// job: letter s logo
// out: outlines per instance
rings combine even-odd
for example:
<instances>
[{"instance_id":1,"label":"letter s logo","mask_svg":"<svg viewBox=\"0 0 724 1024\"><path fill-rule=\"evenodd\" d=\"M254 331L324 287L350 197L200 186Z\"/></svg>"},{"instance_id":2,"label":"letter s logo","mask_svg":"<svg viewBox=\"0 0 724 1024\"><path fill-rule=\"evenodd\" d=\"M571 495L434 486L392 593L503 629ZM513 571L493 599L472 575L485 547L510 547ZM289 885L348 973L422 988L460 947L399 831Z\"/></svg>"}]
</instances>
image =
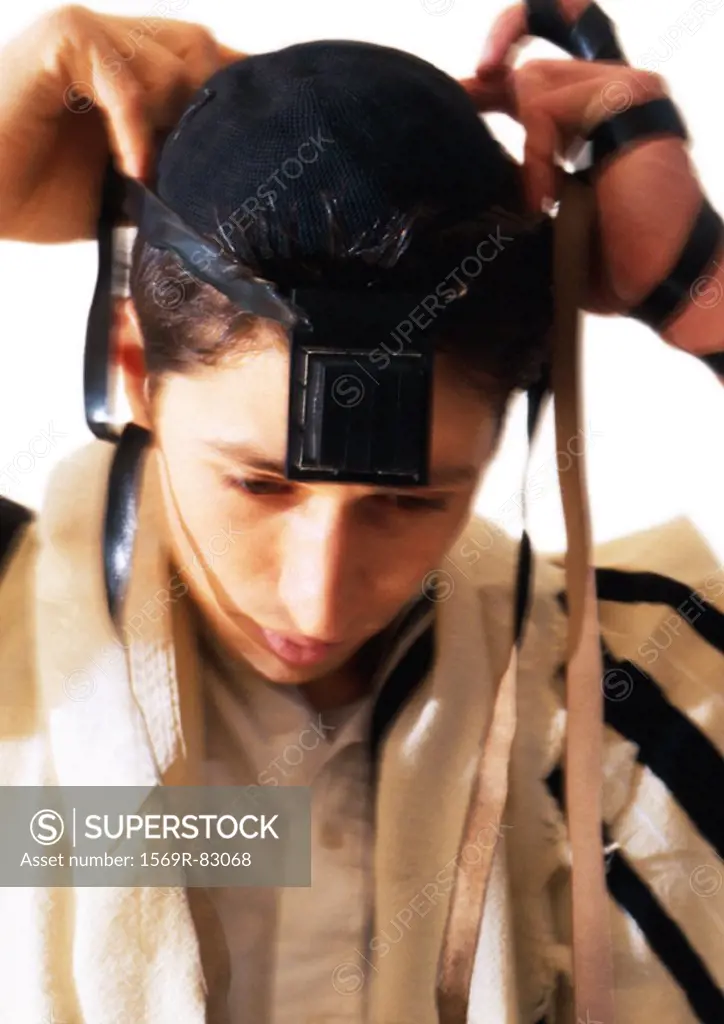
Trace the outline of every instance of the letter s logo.
<instances>
[{"instance_id":1,"label":"letter s logo","mask_svg":"<svg viewBox=\"0 0 724 1024\"><path fill-rule=\"evenodd\" d=\"M57 843L64 833L64 821L57 811L50 809L44 809L36 812L30 823L30 832L35 841L41 845L47 846Z\"/></svg>"}]
</instances>

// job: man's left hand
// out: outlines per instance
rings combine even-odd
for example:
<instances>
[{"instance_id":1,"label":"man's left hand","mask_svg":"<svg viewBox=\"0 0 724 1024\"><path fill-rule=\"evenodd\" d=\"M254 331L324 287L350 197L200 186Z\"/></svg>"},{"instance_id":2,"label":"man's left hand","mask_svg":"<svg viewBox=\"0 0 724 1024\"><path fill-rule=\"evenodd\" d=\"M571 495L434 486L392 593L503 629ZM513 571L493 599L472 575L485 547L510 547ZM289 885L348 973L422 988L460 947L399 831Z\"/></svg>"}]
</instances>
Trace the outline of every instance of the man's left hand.
<instances>
[{"instance_id":1,"label":"man's left hand","mask_svg":"<svg viewBox=\"0 0 724 1024\"><path fill-rule=\"evenodd\" d=\"M523 171L524 185L531 209L540 212L546 198L555 199L563 172L555 157L563 157L577 139L584 138L596 125L623 110L668 95L665 81L658 75L617 62L569 59L530 61L517 68L512 65L523 41L528 41L526 5L506 9L495 21L475 76L461 82L481 113L504 112L521 123L526 133ZM686 243L702 202L703 192L683 139L669 135L640 140L611 156L602 169L592 171L598 213L586 309L599 314L622 314L639 302L670 273ZM693 328L663 334L668 341L690 351L716 351L724 348L724 317L720 308L716 328L712 317L688 319ZM572 23L588 5L588 0L557 0L562 16Z\"/></svg>"}]
</instances>

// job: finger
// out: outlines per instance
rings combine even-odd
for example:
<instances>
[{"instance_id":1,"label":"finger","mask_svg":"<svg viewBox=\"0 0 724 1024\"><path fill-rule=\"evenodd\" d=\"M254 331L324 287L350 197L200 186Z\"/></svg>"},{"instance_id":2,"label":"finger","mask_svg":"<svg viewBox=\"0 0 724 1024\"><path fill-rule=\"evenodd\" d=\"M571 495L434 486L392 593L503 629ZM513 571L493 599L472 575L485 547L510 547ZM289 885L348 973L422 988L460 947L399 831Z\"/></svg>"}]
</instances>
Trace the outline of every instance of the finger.
<instances>
[{"instance_id":1,"label":"finger","mask_svg":"<svg viewBox=\"0 0 724 1024\"><path fill-rule=\"evenodd\" d=\"M249 55L246 53L241 52L217 43L217 48L220 66L226 66L248 57Z\"/></svg>"},{"instance_id":2,"label":"finger","mask_svg":"<svg viewBox=\"0 0 724 1024\"><path fill-rule=\"evenodd\" d=\"M138 56L112 73L102 64L97 49L92 50L92 81L105 122L111 148L118 158L122 171L134 177L147 178L154 161L156 133L160 130L167 129L175 123L195 88L195 83L189 80L187 66L176 56L148 38L145 42L142 59Z\"/></svg>"},{"instance_id":3,"label":"finger","mask_svg":"<svg viewBox=\"0 0 724 1024\"><path fill-rule=\"evenodd\" d=\"M577 134L586 135L602 122L630 108L650 100L653 90L657 96L666 96L666 90L661 79L651 82L649 76L645 79L636 74L630 75L622 74L616 80L607 75L595 84L589 81L572 82L538 95L534 101L537 106L555 121L566 137Z\"/></svg>"},{"instance_id":4,"label":"finger","mask_svg":"<svg viewBox=\"0 0 724 1024\"><path fill-rule=\"evenodd\" d=\"M603 80L611 71L601 68L600 63L593 64L588 62L565 60L560 61L537 60L530 61L518 68L514 68L505 63L479 70L475 77L461 80L463 86L474 101L479 112L502 112L516 118L517 96L519 92L530 91L532 86L539 93L560 83L566 84L572 81L588 81ZM616 65L617 71L621 65Z\"/></svg>"},{"instance_id":5,"label":"finger","mask_svg":"<svg viewBox=\"0 0 724 1024\"><path fill-rule=\"evenodd\" d=\"M218 42L212 32L202 25L166 18L154 20L152 26L147 27L149 19L137 19L125 17L110 17L105 20L110 26L118 48L122 52L131 48L141 53L145 52L148 43L153 42L184 62L189 80L197 87L202 84L219 68L247 56Z\"/></svg>"},{"instance_id":6,"label":"finger","mask_svg":"<svg viewBox=\"0 0 724 1024\"><path fill-rule=\"evenodd\" d=\"M647 71L626 68L622 74L622 65L617 62L606 62L602 61L590 62L569 59L559 60L535 59L514 68L507 63L486 67L477 71L475 76L480 80L482 88L481 95L487 90L494 96L496 87L501 76L506 80L506 84L518 90L528 86L529 81L534 81L536 89L545 90L572 82L613 79L618 81L632 73L644 78L651 75ZM465 78L464 83L472 81Z\"/></svg>"},{"instance_id":7,"label":"finger","mask_svg":"<svg viewBox=\"0 0 724 1024\"><path fill-rule=\"evenodd\" d=\"M143 177L146 155L151 145L151 130L146 117L144 90L140 83L129 75L121 87L115 79L103 73L101 53L93 46L88 55L93 92L93 99L97 104L103 117L110 148L123 172L131 177Z\"/></svg>"},{"instance_id":8,"label":"finger","mask_svg":"<svg viewBox=\"0 0 724 1024\"><path fill-rule=\"evenodd\" d=\"M512 69L499 67L488 74L478 77L463 79L460 83L471 98L478 112L500 112L505 113L512 117L516 117L516 99Z\"/></svg>"},{"instance_id":9,"label":"finger","mask_svg":"<svg viewBox=\"0 0 724 1024\"><path fill-rule=\"evenodd\" d=\"M525 136L523 174L526 196L532 211L538 214L543 208L545 199L555 200L557 192L557 171L555 157L561 143L558 129L554 120L539 111L535 116L524 122Z\"/></svg>"},{"instance_id":10,"label":"finger","mask_svg":"<svg viewBox=\"0 0 724 1024\"><path fill-rule=\"evenodd\" d=\"M568 102L564 102L562 110L567 122L576 117L575 103L580 104L580 114L583 119L587 100L594 102L594 117L581 122L581 127L593 127L604 115L609 117L623 110L651 99L668 95L666 84L661 77L644 70L624 67L617 63L597 62L535 60L515 69L494 68L475 79L467 79L462 83L481 111L502 111L517 119L516 108L525 107L533 103L545 104L553 95L569 89L578 90L568 94ZM600 108L595 107L595 100L600 102Z\"/></svg>"},{"instance_id":11,"label":"finger","mask_svg":"<svg viewBox=\"0 0 724 1024\"><path fill-rule=\"evenodd\" d=\"M215 42L213 34L204 26L189 22L166 18L153 19L153 25L149 24L149 20L124 16L104 16L103 21L119 45L123 44L124 51L130 49L141 50L147 40L151 40L181 59L186 58L197 43L198 39L204 37L210 42Z\"/></svg>"},{"instance_id":12,"label":"finger","mask_svg":"<svg viewBox=\"0 0 724 1024\"><path fill-rule=\"evenodd\" d=\"M188 77L196 89L203 84L221 67L231 62L230 55L236 52L221 46L210 32L199 28L198 32L191 34L186 45L180 45L176 48L171 50L186 66Z\"/></svg>"},{"instance_id":13,"label":"finger","mask_svg":"<svg viewBox=\"0 0 724 1024\"><path fill-rule=\"evenodd\" d=\"M516 44L528 35L527 14L527 7L523 4L518 4L503 11L494 22L486 41L478 63L478 72L512 59L514 55Z\"/></svg>"},{"instance_id":14,"label":"finger","mask_svg":"<svg viewBox=\"0 0 724 1024\"><path fill-rule=\"evenodd\" d=\"M599 82L602 88L611 74L610 70L595 64L579 61L561 61L537 60L529 62L518 68L513 68L506 64L492 66L475 77L462 80L461 83L473 100L479 112L502 112L518 120L517 110L521 97L528 103L554 88L568 85L574 82L586 82L595 90L593 83Z\"/></svg>"},{"instance_id":15,"label":"finger","mask_svg":"<svg viewBox=\"0 0 724 1024\"><path fill-rule=\"evenodd\" d=\"M558 60L554 59L536 59L530 60L513 69L515 76L524 79L529 76L534 76L545 85L555 85L569 80L575 81L605 77L615 77L619 78L624 75L649 73L623 65L619 62L609 61L589 61L567 58Z\"/></svg>"}]
</instances>

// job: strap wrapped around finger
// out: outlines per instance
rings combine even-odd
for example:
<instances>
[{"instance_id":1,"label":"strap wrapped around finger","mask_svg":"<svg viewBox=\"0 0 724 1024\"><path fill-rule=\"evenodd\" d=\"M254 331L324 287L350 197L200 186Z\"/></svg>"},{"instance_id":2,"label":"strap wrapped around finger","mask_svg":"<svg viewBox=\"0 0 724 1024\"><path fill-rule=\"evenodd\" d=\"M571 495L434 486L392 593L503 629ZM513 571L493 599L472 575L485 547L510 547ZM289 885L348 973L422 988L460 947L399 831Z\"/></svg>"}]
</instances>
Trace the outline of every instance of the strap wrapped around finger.
<instances>
[{"instance_id":1,"label":"strap wrapped around finger","mask_svg":"<svg viewBox=\"0 0 724 1024\"><path fill-rule=\"evenodd\" d=\"M546 40L561 48L574 57L591 61L595 60L626 61L615 32L614 24L596 3L591 3L574 23L567 22L559 12L557 0L527 0L528 22L529 34Z\"/></svg>"}]
</instances>

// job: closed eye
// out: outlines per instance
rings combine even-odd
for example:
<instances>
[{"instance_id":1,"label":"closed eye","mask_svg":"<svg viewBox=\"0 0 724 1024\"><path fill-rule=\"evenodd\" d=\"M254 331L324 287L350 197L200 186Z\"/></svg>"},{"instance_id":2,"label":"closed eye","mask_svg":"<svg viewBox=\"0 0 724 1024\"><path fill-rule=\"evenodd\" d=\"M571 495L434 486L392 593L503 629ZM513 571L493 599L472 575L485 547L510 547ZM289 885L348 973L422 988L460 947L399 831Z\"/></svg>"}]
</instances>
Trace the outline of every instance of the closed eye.
<instances>
[{"instance_id":1,"label":"closed eye","mask_svg":"<svg viewBox=\"0 0 724 1024\"><path fill-rule=\"evenodd\" d=\"M445 496L434 496L426 497L405 493L385 492L372 495L376 503L410 513L445 511L449 508L449 498ZM294 486L287 481L262 478L249 478L234 476L224 476L224 483L233 489L252 496L269 497L288 494Z\"/></svg>"},{"instance_id":2,"label":"closed eye","mask_svg":"<svg viewBox=\"0 0 724 1024\"><path fill-rule=\"evenodd\" d=\"M388 503L392 503L397 509L404 511L416 512L431 511L445 511L449 506L449 500L444 497L420 497L407 494L397 494L393 493L388 495L380 495L378 496Z\"/></svg>"},{"instance_id":3,"label":"closed eye","mask_svg":"<svg viewBox=\"0 0 724 1024\"><path fill-rule=\"evenodd\" d=\"M229 486L235 489L251 495L259 496L283 494L288 492L290 488L289 483L284 481L276 481L268 479L252 478L241 478L228 475L225 479L225 483Z\"/></svg>"}]
</instances>

